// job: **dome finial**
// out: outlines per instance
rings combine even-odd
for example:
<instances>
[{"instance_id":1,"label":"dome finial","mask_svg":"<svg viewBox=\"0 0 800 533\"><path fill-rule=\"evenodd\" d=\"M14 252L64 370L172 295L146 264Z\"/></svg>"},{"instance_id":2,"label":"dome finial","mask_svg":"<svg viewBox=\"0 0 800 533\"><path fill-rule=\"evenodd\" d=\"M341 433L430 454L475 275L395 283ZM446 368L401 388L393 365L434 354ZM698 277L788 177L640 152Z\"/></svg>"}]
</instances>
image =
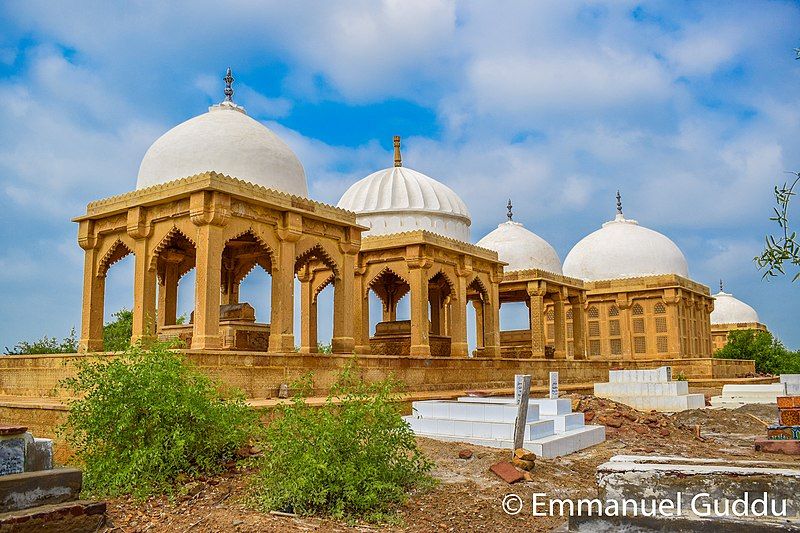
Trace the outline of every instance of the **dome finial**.
<instances>
[{"instance_id":1,"label":"dome finial","mask_svg":"<svg viewBox=\"0 0 800 533\"><path fill-rule=\"evenodd\" d=\"M618 216L623 214L621 196L620 192L618 189L616 196L617 203L616 206Z\"/></svg>"},{"instance_id":2,"label":"dome finial","mask_svg":"<svg viewBox=\"0 0 800 533\"><path fill-rule=\"evenodd\" d=\"M724 292L723 280L721 278L719 284L720 292Z\"/></svg>"},{"instance_id":3,"label":"dome finial","mask_svg":"<svg viewBox=\"0 0 800 533\"><path fill-rule=\"evenodd\" d=\"M232 97L234 92L232 88L232 84L234 80L230 66L227 69L226 75L223 79L226 85L224 90L225 98L225 102L233 102Z\"/></svg>"},{"instance_id":4,"label":"dome finial","mask_svg":"<svg viewBox=\"0 0 800 533\"><path fill-rule=\"evenodd\" d=\"M510 198L508 201L507 207L506 205L508 211L507 213L507 217L509 221L513 221L512 203Z\"/></svg>"},{"instance_id":5,"label":"dome finial","mask_svg":"<svg viewBox=\"0 0 800 533\"><path fill-rule=\"evenodd\" d=\"M401 138L400 136L395 135L393 139L394 149L394 167L402 167L402 161L400 148Z\"/></svg>"}]
</instances>

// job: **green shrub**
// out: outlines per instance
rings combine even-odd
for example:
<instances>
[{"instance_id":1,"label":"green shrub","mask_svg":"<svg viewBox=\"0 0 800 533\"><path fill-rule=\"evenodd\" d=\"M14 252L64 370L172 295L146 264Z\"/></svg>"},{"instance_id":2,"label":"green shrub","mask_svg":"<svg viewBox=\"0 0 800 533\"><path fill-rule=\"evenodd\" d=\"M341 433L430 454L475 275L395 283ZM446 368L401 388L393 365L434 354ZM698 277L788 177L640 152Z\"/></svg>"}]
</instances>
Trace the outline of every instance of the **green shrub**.
<instances>
[{"instance_id":1,"label":"green shrub","mask_svg":"<svg viewBox=\"0 0 800 533\"><path fill-rule=\"evenodd\" d=\"M122 307L122 309L112 314L113 320L103 326L103 351L123 351L129 348L132 334L132 326L133 318L132 311Z\"/></svg>"},{"instance_id":2,"label":"green shrub","mask_svg":"<svg viewBox=\"0 0 800 533\"><path fill-rule=\"evenodd\" d=\"M69 335L59 342L55 336L51 338L46 336L31 343L25 341L21 341L16 344L13 349L5 348L5 355L23 355L40 354L63 353L76 353L78 346L75 329L72 328Z\"/></svg>"},{"instance_id":3,"label":"green shrub","mask_svg":"<svg viewBox=\"0 0 800 533\"><path fill-rule=\"evenodd\" d=\"M294 387L301 389L291 403L279 407L277 415L266 430L265 451L260 473L256 479L256 500L264 510L281 510L304 514L319 514L348 519L361 518L372 521L380 521L390 516L394 507L405 499L407 491L414 487L432 481L428 474L432 464L418 451L413 432L400 415L394 396L400 385L391 379L368 385L354 376L354 366L348 366L342 372L323 406L313 407L306 404L305 399L312 388L310 375Z\"/></svg>"},{"instance_id":4,"label":"green shrub","mask_svg":"<svg viewBox=\"0 0 800 533\"><path fill-rule=\"evenodd\" d=\"M70 401L67 422L60 428L84 468L84 487L90 495L112 496L129 493L139 497L170 490L179 473L191 476L217 471L222 463L233 456L238 447L245 443L257 426L257 413L245 405L243 395L235 391L224 398L216 383L196 369L163 343L147 349L135 345L118 356L86 359L77 363L77 376L62 381L61 386L74 393L77 399Z\"/></svg>"},{"instance_id":5,"label":"green shrub","mask_svg":"<svg viewBox=\"0 0 800 533\"><path fill-rule=\"evenodd\" d=\"M747 359L754 360L757 372L769 374L794 373L800 373L800 353L790 351L777 339L772 336L769 332L749 329L750 330L736 330L729 332L727 344L715 353L714 357L732 359Z\"/></svg>"}]
</instances>

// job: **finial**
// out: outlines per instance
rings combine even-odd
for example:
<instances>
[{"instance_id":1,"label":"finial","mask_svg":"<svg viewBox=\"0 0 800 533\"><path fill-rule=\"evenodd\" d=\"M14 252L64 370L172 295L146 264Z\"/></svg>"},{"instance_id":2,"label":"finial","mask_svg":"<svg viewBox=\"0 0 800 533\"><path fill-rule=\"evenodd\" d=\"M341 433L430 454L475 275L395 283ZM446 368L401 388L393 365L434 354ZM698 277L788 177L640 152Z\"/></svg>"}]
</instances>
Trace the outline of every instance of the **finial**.
<instances>
[{"instance_id":1,"label":"finial","mask_svg":"<svg viewBox=\"0 0 800 533\"><path fill-rule=\"evenodd\" d=\"M508 221L512 221L513 216L512 207L512 203L510 198L508 201L507 207L506 205L508 211L507 214L507 218L510 220Z\"/></svg>"},{"instance_id":2,"label":"finial","mask_svg":"<svg viewBox=\"0 0 800 533\"><path fill-rule=\"evenodd\" d=\"M227 68L226 76L223 78L226 84L224 91L225 97L225 102L232 102L232 97L234 92L232 88L232 84L234 80L232 76L232 72L230 67Z\"/></svg>"},{"instance_id":3,"label":"finial","mask_svg":"<svg viewBox=\"0 0 800 533\"><path fill-rule=\"evenodd\" d=\"M621 195L619 190L618 189L616 196L617 204L616 208L617 210L617 214L622 215L623 213L622 208Z\"/></svg>"},{"instance_id":4,"label":"finial","mask_svg":"<svg viewBox=\"0 0 800 533\"><path fill-rule=\"evenodd\" d=\"M393 139L394 147L394 167L402 167L402 163L400 147L401 140L400 136L395 135Z\"/></svg>"},{"instance_id":5,"label":"finial","mask_svg":"<svg viewBox=\"0 0 800 533\"><path fill-rule=\"evenodd\" d=\"M720 292L724 292L723 281L721 278L719 284Z\"/></svg>"}]
</instances>

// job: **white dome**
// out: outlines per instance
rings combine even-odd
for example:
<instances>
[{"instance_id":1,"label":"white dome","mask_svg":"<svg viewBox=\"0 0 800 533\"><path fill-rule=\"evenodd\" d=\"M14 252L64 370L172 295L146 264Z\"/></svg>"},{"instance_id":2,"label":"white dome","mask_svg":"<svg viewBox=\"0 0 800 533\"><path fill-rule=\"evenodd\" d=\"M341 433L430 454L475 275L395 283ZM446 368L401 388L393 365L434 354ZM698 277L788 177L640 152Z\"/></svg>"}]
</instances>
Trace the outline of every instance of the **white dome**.
<instances>
[{"instance_id":1,"label":"white dome","mask_svg":"<svg viewBox=\"0 0 800 533\"><path fill-rule=\"evenodd\" d=\"M565 275L590 281L597 280L616 279L668 274L675 274L688 278L688 267L686 259L675 243L665 236L657 232L641 226L634 220L625 219L622 214L618 214L614 220L603 224L602 228L588 235L575 245L564 260L563 271Z\"/></svg>"},{"instance_id":2,"label":"white dome","mask_svg":"<svg viewBox=\"0 0 800 533\"><path fill-rule=\"evenodd\" d=\"M467 207L457 194L445 185L417 171L401 166L395 166L374 173L353 184L344 194L336 206L356 213L358 223L369 227L370 231L364 232L365 236L396 233L421 229L452 238L468 242L471 221Z\"/></svg>"},{"instance_id":3,"label":"white dome","mask_svg":"<svg viewBox=\"0 0 800 533\"><path fill-rule=\"evenodd\" d=\"M209 171L213 171L269 188L300 196L308 196L305 172L299 160L289 147L276 135L262 124L248 116L242 108L229 101L210 107L208 112L184 122L173 128L156 140L146 153L141 163L137 181L137 189L144 188Z\"/></svg>"},{"instance_id":4,"label":"white dome","mask_svg":"<svg viewBox=\"0 0 800 533\"><path fill-rule=\"evenodd\" d=\"M476 243L478 246L496 251L500 260L509 264L504 269L508 271L538 269L558 274L562 274L562 266L556 251L549 243L539 236L528 230L520 223L509 220L503 223Z\"/></svg>"},{"instance_id":5,"label":"white dome","mask_svg":"<svg viewBox=\"0 0 800 533\"><path fill-rule=\"evenodd\" d=\"M760 321L756 311L750 306L736 298L731 294L720 291L720 292L712 296L715 298L714 309L709 317L712 324L760 323Z\"/></svg>"}]
</instances>

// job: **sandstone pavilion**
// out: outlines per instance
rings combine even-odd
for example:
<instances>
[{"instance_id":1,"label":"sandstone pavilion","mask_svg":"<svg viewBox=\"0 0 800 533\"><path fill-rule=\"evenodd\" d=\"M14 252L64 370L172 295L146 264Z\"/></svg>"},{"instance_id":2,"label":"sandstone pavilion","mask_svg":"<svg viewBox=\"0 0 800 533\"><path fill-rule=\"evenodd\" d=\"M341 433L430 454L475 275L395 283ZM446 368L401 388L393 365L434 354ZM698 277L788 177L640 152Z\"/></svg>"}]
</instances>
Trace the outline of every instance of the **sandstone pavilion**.
<instances>
[{"instance_id":1,"label":"sandstone pavilion","mask_svg":"<svg viewBox=\"0 0 800 533\"><path fill-rule=\"evenodd\" d=\"M0 412L10 420L22 420L43 436L51 434L59 411L23 412L1 397L29 398L34 411L57 382L71 371L70 360L102 350L106 276L119 260L133 257L133 342L181 339L188 359L260 402L276 396L280 387L313 370L315 394L325 394L338 370L356 354L365 379L378 379L391 373L406 383L412 397L444 390L456 395L468 389L510 390L515 374L532 374L534 386L545 386L550 371L559 371L562 386L606 381L609 368L651 368L668 365L692 378L730 378L754 372L752 361L712 360L710 315L715 303L707 287L689 279L685 258L671 240L624 217L620 204L615 218L576 244L562 264L553 247L508 214L508 220L472 245L470 210L457 193L443 183L403 164L399 137L394 138L394 162L352 184L335 207L310 199L304 166L285 142L233 101L232 74L226 75L225 100L166 132L144 153L134 191L88 203L85 213L75 219L84 260L80 355L0 357ZM240 285L247 276L270 276L272 288L257 297L270 304L269 316L256 316L252 304L240 300ZM524 302L528 308L527 329L500 331L499 308L508 302ZM186 323L177 324L178 288L194 270L194 309ZM318 353L317 323L324 320L332 325L331 354ZM325 290L333 292L333 313L318 313L318 296Z\"/></svg>"}]
</instances>

